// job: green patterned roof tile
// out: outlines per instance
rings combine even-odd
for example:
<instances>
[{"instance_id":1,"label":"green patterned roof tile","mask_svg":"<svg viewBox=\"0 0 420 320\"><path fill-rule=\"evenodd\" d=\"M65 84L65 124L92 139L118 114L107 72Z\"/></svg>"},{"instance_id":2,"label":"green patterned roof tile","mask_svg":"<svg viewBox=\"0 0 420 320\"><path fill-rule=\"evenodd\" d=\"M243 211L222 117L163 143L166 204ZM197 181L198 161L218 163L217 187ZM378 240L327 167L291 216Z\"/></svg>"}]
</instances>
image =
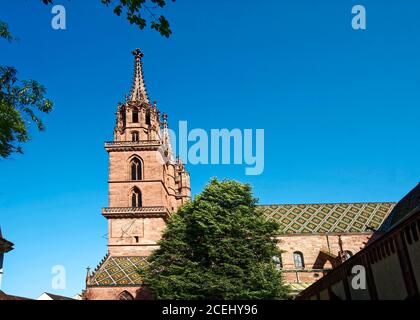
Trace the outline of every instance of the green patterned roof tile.
<instances>
[{"instance_id":1,"label":"green patterned roof tile","mask_svg":"<svg viewBox=\"0 0 420 320\"><path fill-rule=\"evenodd\" d=\"M109 256L99 267L97 271L95 271L91 278L90 286L122 286L141 285L143 280L140 270L147 264L147 257L121 257Z\"/></svg>"},{"instance_id":2,"label":"green patterned roof tile","mask_svg":"<svg viewBox=\"0 0 420 320\"><path fill-rule=\"evenodd\" d=\"M282 232L287 234L312 233L324 233L328 232L335 233L356 233L369 231L370 227L376 228L381 224L394 208L396 203L349 203L327 204L295 204L258 206L258 210L261 210L268 219L275 220L280 223Z\"/></svg>"}]
</instances>

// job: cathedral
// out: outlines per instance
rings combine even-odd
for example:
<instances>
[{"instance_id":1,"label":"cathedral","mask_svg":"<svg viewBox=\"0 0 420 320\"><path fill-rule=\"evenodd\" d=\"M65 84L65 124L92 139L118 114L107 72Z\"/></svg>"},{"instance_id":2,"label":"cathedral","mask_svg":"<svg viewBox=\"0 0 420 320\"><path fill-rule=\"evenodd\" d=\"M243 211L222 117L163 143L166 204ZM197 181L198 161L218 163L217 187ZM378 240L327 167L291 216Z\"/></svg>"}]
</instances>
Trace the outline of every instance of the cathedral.
<instances>
[{"instance_id":1,"label":"cathedral","mask_svg":"<svg viewBox=\"0 0 420 320\"><path fill-rule=\"evenodd\" d=\"M130 95L126 97L125 103L118 106L113 141L104 143L109 156L109 207L102 209L102 214L108 221L108 253L93 271L88 270L84 298L88 300L122 300L147 299L151 296L142 285L142 277L139 271L146 263L147 256L155 249L169 217L191 198L190 178L184 164L173 153L169 136L167 115L160 112L156 104L150 102L145 84L142 62L143 53L138 49L133 52L134 58L134 77ZM394 208L396 203L373 203L302 204L262 205L258 207L268 219L273 219L280 223L282 231L279 237L279 246L283 253L280 257L272 257L277 267L283 271L284 280L289 283L293 294L297 294L324 276L364 248L372 236Z\"/></svg>"}]
</instances>

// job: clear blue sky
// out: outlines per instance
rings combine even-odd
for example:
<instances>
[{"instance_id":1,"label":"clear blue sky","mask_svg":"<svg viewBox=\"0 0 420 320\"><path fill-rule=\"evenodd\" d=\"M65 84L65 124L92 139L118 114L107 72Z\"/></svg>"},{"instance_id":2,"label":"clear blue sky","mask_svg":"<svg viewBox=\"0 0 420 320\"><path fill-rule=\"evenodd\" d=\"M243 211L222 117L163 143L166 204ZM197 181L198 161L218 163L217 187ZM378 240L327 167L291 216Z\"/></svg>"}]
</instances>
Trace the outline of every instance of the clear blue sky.
<instances>
[{"instance_id":1,"label":"clear blue sky","mask_svg":"<svg viewBox=\"0 0 420 320\"><path fill-rule=\"evenodd\" d=\"M252 183L255 194L263 204L281 203L397 201L420 181L419 148L420 89L420 4L416 1L357 1L367 8L367 31L354 31L350 25L353 1L299 0L258 2L249 0L205 1L179 0L165 10L175 33L169 40L152 31L139 31L95 0L54 1L67 7L67 31L55 31L50 26L50 9L37 1L0 1L0 19L7 22L19 41L11 44L0 42L0 63L17 67L21 78L34 78L44 84L55 104L55 111L45 118L46 133L34 132L32 141L25 146L25 153L0 162L0 223L5 237L15 242L15 250L6 255L3 291L35 298L44 291L73 296L84 287L85 266L95 267L106 252L107 221L101 215L101 207L107 206L107 156L102 142L112 139L116 106L130 89L132 74L132 48L141 47L145 54L144 67L149 94L169 116L170 125L186 119L191 128L265 128L265 173L255 177L245 176L243 166L190 166L193 193L200 192L210 177L231 178ZM67 289L61 292L51 289L51 267L62 264L67 269Z\"/></svg>"}]
</instances>

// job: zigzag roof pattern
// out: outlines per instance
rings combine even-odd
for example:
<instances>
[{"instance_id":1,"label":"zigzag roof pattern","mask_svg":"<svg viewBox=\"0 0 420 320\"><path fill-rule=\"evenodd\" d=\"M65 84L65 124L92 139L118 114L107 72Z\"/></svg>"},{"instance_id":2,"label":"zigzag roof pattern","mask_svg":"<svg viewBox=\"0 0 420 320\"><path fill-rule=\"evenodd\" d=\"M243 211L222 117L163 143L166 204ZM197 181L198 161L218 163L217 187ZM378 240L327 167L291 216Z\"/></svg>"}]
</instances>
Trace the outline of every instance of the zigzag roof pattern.
<instances>
[{"instance_id":1,"label":"zigzag roof pattern","mask_svg":"<svg viewBox=\"0 0 420 320\"><path fill-rule=\"evenodd\" d=\"M396 205L395 203L387 202L382 202L378 203L350 203L306 204L261 205L257 207L268 219L280 222L282 234L345 233L357 233L372 232L372 230L377 230Z\"/></svg>"},{"instance_id":2,"label":"zigzag roof pattern","mask_svg":"<svg viewBox=\"0 0 420 320\"><path fill-rule=\"evenodd\" d=\"M139 271L147 264L147 257L132 256L126 257L108 256L105 260L94 273L90 281L89 286L137 286L142 285L143 277Z\"/></svg>"}]
</instances>

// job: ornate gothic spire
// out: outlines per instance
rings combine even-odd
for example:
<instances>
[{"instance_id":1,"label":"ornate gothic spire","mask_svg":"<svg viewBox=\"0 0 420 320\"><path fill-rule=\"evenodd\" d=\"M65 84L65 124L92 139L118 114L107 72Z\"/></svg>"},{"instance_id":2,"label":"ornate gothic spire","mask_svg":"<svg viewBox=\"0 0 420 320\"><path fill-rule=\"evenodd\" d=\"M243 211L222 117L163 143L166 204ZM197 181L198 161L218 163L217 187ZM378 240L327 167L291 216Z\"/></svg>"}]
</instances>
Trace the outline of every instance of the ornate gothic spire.
<instances>
[{"instance_id":1,"label":"ornate gothic spire","mask_svg":"<svg viewBox=\"0 0 420 320\"><path fill-rule=\"evenodd\" d=\"M137 49L132 52L135 58L134 77L130 97L130 101L143 102L150 103L149 100L146 89L144 78L143 76L142 63L141 59L144 56L140 49Z\"/></svg>"},{"instance_id":2,"label":"ornate gothic spire","mask_svg":"<svg viewBox=\"0 0 420 320\"><path fill-rule=\"evenodd\" d=\"M162 117L163 118L162 127L163 135L162 139L165 156L168 163L172 164L175 162L174 159L173 151L171 143L171 139L168 127L167 118L168 118L166 113L164 113Z\"/></svg>"}]
</instances>

